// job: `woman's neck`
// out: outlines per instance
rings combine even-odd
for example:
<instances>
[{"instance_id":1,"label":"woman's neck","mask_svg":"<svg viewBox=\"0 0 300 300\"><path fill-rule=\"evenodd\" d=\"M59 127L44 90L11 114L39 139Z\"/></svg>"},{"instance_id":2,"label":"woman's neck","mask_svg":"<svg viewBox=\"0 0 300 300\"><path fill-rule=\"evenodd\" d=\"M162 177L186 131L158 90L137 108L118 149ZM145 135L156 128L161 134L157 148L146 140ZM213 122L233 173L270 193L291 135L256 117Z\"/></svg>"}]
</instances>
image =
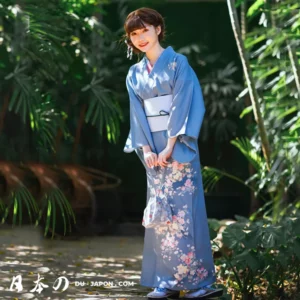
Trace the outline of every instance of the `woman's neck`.
<instances>
[{"instance_id":1,"label":"woman's neck","mask_svg":"<svg viewBox=\"0 0 300 300\"><path fill-rule=\"evenodd\" d=\"M158 42L157 44L153 46L150 50L146 52L146 56L152 66L154 65L156 61L164 50Z\"/></svg>"}]
</instances>

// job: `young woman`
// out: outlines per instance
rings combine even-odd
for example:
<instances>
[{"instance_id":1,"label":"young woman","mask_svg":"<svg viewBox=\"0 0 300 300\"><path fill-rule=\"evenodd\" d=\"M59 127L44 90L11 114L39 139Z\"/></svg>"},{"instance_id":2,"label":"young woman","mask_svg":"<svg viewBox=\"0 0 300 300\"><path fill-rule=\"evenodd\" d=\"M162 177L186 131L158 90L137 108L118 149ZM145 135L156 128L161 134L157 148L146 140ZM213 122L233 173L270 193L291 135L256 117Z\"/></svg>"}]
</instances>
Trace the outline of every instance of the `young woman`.
<instances>
[{"instance_id":1,"label":"young woman","mask_svg":"<svg viewBox=\"0 0 300 300\"><path fill-rule=\"evenodd\" d=\"M164 39L165 29L164 20L158 12L149 8L141 8L132 12L128 15L124 25L125 37L130 57L132 52L145 54L141 61L131 66L126 79L126 83L130 100L130 131L124 151L129 152L135 151L146 168L147 182L147 203L151 197L165 197L172 210L172 222L164 225L145 229L145 233L141 280L141 285L156 288L146 296L150 298L162 298L179 295L179 290L190 291L185 294L185 298L195 298L222 295L222 289L214 289L210 285L216 281L215 268L212 255L203 190L198 145L197 141L205 110L201 89L197 78L187 59L184 55L175 52L171 46L163 48L160 43Z\"/></svg>"}]
</instances>

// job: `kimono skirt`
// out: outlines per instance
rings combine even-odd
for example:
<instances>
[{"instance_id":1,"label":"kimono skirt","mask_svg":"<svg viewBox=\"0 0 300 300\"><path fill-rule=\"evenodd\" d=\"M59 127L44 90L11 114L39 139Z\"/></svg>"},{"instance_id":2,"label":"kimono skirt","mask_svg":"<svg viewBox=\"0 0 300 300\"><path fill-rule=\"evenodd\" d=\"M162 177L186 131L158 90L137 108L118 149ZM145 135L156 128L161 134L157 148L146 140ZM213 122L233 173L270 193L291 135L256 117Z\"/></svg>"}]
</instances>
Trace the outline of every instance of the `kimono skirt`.
<instances>
[{"instance_id":1,"label":"kimono skirt","mask_svg":"<svg viewBox=\"0 0 300 300\"><path fill-rule=\"evenodd\" d=\"M174 290L188 290L197 289L213 283L216 281L214 264L212 254L206 211L200 166L199 151L197 146L197 154L192 161L185 163L179 163L171 157L168 161L168 166L164 168L160 167L149 168L145 163L143 156L143 151L140 147L136 151L146 170L147 180L147 204L150 197L157 196L163 192L172 210L172 224L153 228L146 228L145 233L142 266L142 270L140 282L141 285L151 287L164 287ZM152 132L152 138L158 154L166 147L168 138L167 134L167 130L162 131Z\"/></svg>"}]
</instances>

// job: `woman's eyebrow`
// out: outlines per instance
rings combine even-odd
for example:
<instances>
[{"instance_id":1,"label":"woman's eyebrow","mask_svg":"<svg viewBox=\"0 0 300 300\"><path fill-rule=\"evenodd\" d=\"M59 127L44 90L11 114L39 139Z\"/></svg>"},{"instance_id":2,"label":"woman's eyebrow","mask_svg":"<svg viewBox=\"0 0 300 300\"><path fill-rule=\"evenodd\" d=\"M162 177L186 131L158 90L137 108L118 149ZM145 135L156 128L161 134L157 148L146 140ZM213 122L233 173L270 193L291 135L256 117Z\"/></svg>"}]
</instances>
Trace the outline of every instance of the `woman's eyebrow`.
<instances>
[{"instance_id":1,"label":"woman's eyebrow","mask_svg":"<svg viewBox=\"0 0 300 300\"><path fill-rule=\"evenodd\" d=\"M140 30L148 29L149 26L145 26L147 27L143 27L139 29L137 29L131 32L131 33L136 32Z\"/></svg>"}]
</instances>

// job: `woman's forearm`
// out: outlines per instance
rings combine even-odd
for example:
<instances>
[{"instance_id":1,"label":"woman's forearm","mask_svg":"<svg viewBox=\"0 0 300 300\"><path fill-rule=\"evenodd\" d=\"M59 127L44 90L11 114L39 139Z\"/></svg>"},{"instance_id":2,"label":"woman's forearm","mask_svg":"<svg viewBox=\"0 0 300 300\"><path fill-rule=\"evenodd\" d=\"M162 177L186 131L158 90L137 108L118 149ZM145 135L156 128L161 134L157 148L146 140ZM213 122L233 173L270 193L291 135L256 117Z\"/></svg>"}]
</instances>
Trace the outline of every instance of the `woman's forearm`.
<instances>
[{"instance_id":1,"label":"woman's forearm","mask_svg":"<svg viewBox=\"0 0 300 300\"><path fill-rule=\"evenodd\" d=\"M173 148L176 142L177 138L177 135L176 137L168 138L167 146L166 147L170 149L174 149ZM149 145L144 145L146 146L142 146L143 152L145 153L150 152L152 151Z\"/></svg>"},{"instance_id":2,"label":"woman's forearm","mask_svg":"<svg viewBox=\"0 0 300 300\"><path fill-rule=\"evenodd\" d=\"M177 136L170 138L168 138L167 147L167 148L172 149L173 149L174 146L176 142L177 138Z\"/></svg>"},{"instance_id":3,"label":"woman's forearm","mask_svg":"<svg viewBox=\"0 0 300 300\"><path fill-rule=\"evenodd\" d=\"M141 148L143 148L143 152L146 153L151 151L151 149L149 145L146 145Z\"/></svg>"}]
</instances>

